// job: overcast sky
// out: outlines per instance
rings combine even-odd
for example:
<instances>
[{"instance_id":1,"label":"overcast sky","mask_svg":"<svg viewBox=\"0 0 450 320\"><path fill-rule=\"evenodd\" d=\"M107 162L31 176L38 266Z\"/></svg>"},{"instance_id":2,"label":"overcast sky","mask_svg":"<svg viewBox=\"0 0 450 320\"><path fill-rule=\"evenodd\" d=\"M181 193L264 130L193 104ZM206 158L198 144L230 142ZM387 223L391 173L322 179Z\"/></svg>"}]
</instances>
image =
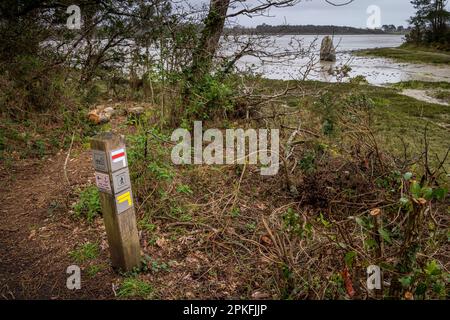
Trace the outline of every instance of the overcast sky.
<instances>
[{"instance_id":1,"label":"overcast sky","mask_svg":"<svg viewBox=\"0 0 450 320\"><path fill-rule=\"evenodd\" d=\"M354 0L354 2L341 7L336 7L329 4L324 0L303 0L294 7L280 8L271 9L270 14L273 17L255 17L251 18L243 16L239 18L238 23L247 26L255 26L264 23L274 25L287 23L293 25L301 25L305 24L350 26L366 28L369 15L367 12L368 7L372 5L379 6L381 13L381 24L391 24L408 26L407 20L415 12L409 0ZM348 2L348 0L329 0L337 4ZM191 1L195 3L204 2L209 3L208 1L196 0ZM247 3L254 3L258 0L248 0ZM230 12L234 11L230 9Z\"/></svg>"},{"instance_id":2,"label":"overcast sky","mask_svg":"<svg viewBox=\"0 0 450 320\"><path fill-rule=\"evenodd\" d=\"M270 12L274 17L239 18L239 23L245 25L257 25L262 23L273 24L281 24L285 21L289 24L303 24L353 26L366 28L369 15L367 12L368 6L375 5L380 8L381 18L381 24L407 25L407 20L415 12L409 0L354 0L354 2L341 7L336 7L329 4L324 0L304 0L294 7L274 9ZM344 0L332 0L337 4L348 2Z\"/></svg>"}]
</instances>

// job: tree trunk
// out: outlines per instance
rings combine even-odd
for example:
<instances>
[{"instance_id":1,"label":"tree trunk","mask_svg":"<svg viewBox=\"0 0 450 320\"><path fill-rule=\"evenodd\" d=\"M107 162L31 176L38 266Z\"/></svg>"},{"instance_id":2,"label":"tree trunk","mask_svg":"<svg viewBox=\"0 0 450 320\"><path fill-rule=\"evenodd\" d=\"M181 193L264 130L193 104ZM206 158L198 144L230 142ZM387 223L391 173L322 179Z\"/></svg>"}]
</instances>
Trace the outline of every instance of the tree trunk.
<instances>
[{"instance_id":1,"label":"tree trunk","mask_svg":"<svg viewBox=\"0 0 450 320\"><path fill-rule=\"evenodd\" d=\"M223 31L227 11L229 6L230 0L211 0L209 12L205 20L205 25L202 31L201 38L193 54L193 59L190 78L195 81L201 78L210 71L213 58L219 44L220 37Z\"/></svg>"},{"instance_id":2,"label":"tree trunk","mask_svg":"<svg viewBox=\"0 0 450 320\"><path fill-rule=\"evenodd\" d=\"M186 84L184 90L183 105L185 106L189 105L191 93L191 86L199 81L210 72L214 55L218 47L221 35L223 31L226 15L231 0L211 0L208 14L204 21L204 25L199 42L193 53L191 66L188 71Z\"/></svg>"}]
</instances>

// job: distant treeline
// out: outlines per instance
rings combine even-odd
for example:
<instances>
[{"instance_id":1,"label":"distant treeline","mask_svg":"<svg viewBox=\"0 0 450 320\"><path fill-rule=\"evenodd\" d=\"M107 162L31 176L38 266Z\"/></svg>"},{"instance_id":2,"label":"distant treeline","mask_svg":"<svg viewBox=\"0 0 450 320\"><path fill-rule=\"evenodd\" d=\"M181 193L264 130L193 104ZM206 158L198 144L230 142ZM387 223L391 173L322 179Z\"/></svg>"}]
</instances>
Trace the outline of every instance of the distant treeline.
<instances>
[{"instance_id":1,"label":"distant treeline","mask_svg":"<svg viewBox=\"0 0 450 320\"><path fill-rule=\"evenodd\" d=\"M343 26L334 26L330 25L326 26L308 25L279 25L275 26L263 24L253 28L240 27L229 28L225 30L226 33L237 34L291 34L301 34L326 35L333 34L379 34L402 33L408 31L402 27L397 28L393 26L393 28L385 28L389 26L384 26L380 29L367 29Z\"/></svg>"}]
</instances>

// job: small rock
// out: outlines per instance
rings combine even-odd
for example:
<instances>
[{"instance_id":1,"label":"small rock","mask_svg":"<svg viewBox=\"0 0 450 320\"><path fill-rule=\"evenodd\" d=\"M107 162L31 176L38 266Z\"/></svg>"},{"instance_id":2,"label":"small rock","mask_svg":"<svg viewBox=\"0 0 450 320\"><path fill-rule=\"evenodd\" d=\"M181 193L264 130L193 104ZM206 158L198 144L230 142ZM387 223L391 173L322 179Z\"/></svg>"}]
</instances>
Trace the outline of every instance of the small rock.
<instances>
[{"instance_id":1,"label":"small rock","mask_svg":"<svg viewBox=\"0 0 450 320\"><path fill-rule=\"evenodd\" d=\"M109 122L110 118L111 118L111 114L103 112L105 110L95 109L88 113L88 120L96 124L106 123Z\"/></svg>"},{"instance_id":2,"label":"small rock","mask_svg":"<svg viewBox=\"0 0 450 320\"><path fill-rule=\"evenodd\" d=\"M114 115L115 111L114 108L110 107L108 107L104 109L103 112L110 117L113 115Z\"/></svg>"},{"instance_id":3,"label":"small rock","mask_svg":"<svg viewBox=\"0 0 450 320\"><path fill-rule=\"evenodd\" d=\"M105 123L109 122L110 118L111 117L107 115L102 113L103 114L101 114L99 119L100 123Z\"/></svg>"}]
</instances>

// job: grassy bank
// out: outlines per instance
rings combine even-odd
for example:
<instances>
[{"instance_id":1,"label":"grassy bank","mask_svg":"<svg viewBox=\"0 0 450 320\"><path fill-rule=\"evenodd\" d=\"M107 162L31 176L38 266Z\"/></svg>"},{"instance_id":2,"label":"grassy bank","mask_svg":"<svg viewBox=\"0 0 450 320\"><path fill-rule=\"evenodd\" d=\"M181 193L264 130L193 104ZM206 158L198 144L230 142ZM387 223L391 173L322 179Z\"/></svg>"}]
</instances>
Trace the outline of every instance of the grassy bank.
<instances>
[{"instance_id":1,"label":"grassy bank","mask_svg":"<svg viewBox=\"0 0 450 320\"><path fill-rule=\"evenodd\" d=\"M434 98L447 102L449 105L450 103L450 91L439 90L435 92L434 91L433 96Z\"/></svg>"},{"instance_id":2,"label":"grassy bank","mask_svg":"<svg viewBox=\"0 0 450 320\"><path fill-rule=\"evenodd\" d=\"M393 59L399 62L422 63L441 64L446 65L450 64L450 52L441 51L424 47L418 47L403 45L397 48L379 48L357 51L356 54L362 56L371 56L387 58Z\"/></svg>"},{"instance_id":3,"label":"grassy bank","mask_svg":"<svg viewBox=\"0 0 450 320\"><path fill-rule=\"evenodd\" d=\"M450 84L445 82L436 83L416 81L404 82L388 87L382 87L367 85L357 85L349 83L329 83L309 81L301 83L301 88L305 91L305 96L299 99L296 93L286 99L289 106L300 106L310 111L304 121L311 124L314 116L318 111L318 104L327 104L325 108L338 110L350 99L357 99L350 104L357 104L360 97L367 98L373 118L373 129L380 142L380 147L385 151L392 153L397 156L403 156L405 145L409 155L420 154L423 150L424 133L426 128L431 150L442 158L449 147L448 139L450 126L450 108L441 105L423 102L399 93L404 89L442 89L443 93L449 88ZM267 88L284 87L286 82L270 80L267 84ZM316 124L315 130L321 131L320 124ZM324 95L329 97L326 102L321 101ZM450 161L447 161L446 168L450 170ZM323 94L319 99L318 94Z\"/></svg>"},{"instance_id":4,"label":"grassy bank","mask_svg":"<svg viewBox=\"0 0 450 320\"><path fill-rule=\"evenodd\" d=\"M450 83L441 81L442 82L429 82L423 81L414 80L410 81L405 81L393 84L392 87L400 90L407 89L427 90L434 89L450 90Z\"/></svg>"}]
</instances>

